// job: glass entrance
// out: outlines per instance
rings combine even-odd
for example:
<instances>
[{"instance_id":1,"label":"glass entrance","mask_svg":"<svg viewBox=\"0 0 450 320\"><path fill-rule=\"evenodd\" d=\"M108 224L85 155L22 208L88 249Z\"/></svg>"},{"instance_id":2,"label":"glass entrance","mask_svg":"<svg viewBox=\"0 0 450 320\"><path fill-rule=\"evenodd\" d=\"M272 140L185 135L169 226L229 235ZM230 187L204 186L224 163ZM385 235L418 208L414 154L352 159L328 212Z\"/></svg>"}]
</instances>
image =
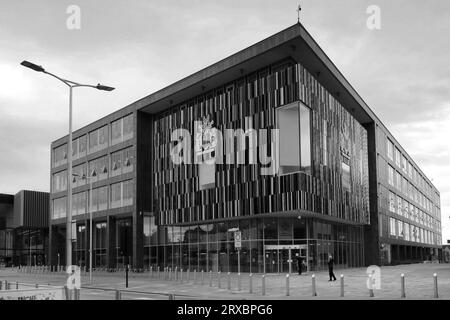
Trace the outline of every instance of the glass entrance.
<instances>
[{"instance_id":1,"label":"glass entrance","mask_svg":"<svg viewBox=\"0 0 450 320\"><path fill-rule=\"evenodd\" d=\"M275 249L265 250L265 272L268 273L276 273L280 272L278 270L278 250Z\"/></svg>"}]
</instances>

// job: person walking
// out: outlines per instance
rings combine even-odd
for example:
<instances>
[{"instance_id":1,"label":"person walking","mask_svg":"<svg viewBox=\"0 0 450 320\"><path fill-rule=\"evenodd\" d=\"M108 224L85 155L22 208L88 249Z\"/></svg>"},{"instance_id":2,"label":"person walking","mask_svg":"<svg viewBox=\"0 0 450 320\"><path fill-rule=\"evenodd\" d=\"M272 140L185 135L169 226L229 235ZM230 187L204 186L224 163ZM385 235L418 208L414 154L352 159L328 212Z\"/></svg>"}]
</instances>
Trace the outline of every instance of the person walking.
<instances>
[{"instance_id":1,"label":"person walking","mask_svg":"<svg viewBox=\"0 0 450 320\"><path fill-rule=\"evenodd\" d=\"M333 271L334 265L334 260L332 256L330 254L329 257L328 263L329 277L329 281L336 281L336 278Z\"/></svg>"},{"instance_id":2,"label":"person walking","mask_svg":"<svg viewBox=\"0 0 450 320\"><path fill-rule=\"evenodd\" d=\"M303 258L300 256L298 255L300 254L296 254L297 263L298 267L298 274L301 275L302 273L303 262Z\"/></svg>"}]
</instances>

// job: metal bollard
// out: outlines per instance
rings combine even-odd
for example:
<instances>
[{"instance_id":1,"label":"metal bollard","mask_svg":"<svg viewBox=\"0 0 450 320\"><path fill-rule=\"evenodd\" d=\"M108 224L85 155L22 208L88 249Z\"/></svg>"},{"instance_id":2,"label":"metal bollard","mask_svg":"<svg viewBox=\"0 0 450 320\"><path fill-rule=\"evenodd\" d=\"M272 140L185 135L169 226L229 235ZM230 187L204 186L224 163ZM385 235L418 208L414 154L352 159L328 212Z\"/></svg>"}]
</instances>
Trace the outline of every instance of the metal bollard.
<instances>
[{"instance_id":1,"label":"metal bollard","mask_svg":"<svg viewBox=\"0 0 450 320\"><path fill-rule=\"evenodd\" d=\"M317 296L316 285L316 281L315 274L313 274L312 277L312 296Z\"/></svg>"},{"instance_id":2,"label":"metal bollard","mask_svg":"<svg viewBox=\"0 0 450 320\"><path fill-rule=\"evenodd\" d=\"M178 266L176 266L175 269L175 280L177 283L178 279Z\"/></svg>"},{"instance_id":3,"label":"metal bollard","mask_svg":"<svg viewBox=\"0 0 450 320\"><path fill-rule=\"evenodd\" d=\"M180 283L183 283L183 269L181 269L180 272Z\"/></svg>"},{"instance_id":4,"label":"metal bollard","mask_svg":"<svg viewBox=\"0 0 450 320\"><path fill-rule=\"evenodd\" d=\"M344 297L344 276L345 275L341 274L340 279L340 297Z\"/></svg>"},{"instance_id":5,"label":"metal bollard","mask_svg":"<svg viewBox=\"0 0 450 320\"><path fill-rule=\"evenodd\" d=\"M20 289L19 288L19 284L20 283L16 282L16 290Z\"/></svg>"},{"instance_id":6,"label":"metal bollard","mask_svg":"<svg viewBox=\"0 0 450 320\"><path fill-rule=\"evenodd\" d=\"M405 285L405 278L403 272L401 275L401 298L406 298Z\"/></svg>"},{"instance_id":7,"label":"metal bollard","mask_svg":"<svg viewBox=\"0 0 450 320\"><path fill-rule=\"evenodd\" d=\"M188 267L187 272L187 282L191 281L190 280L190 270Z\"/></svg>"},{"instance_id":8,"label":"metal bollard","mask_svg":"<svg viewBox=\"0 0 450 320\"><path fill-rule=\"evenodd\" d=\"M286 277L286 296L289 296L290 295L289 288L289 274L287 274Z\"/></svg>"},{"instance_id":9,"label":"metal bollard","mask_svg":"<svg viewBox=\"0 0 450 320\"><path fill-rule=\"evenodd\" d=\"M201 273L201 284L203 287L204 283L204 271L202 268Z\"/></svg>"},{"instance_id":10,"label":"metal bollard","mask_svg":"<svg viewBox=\"0 0 450 320\"><path fill-rule=\"evenodd\" d=\"M230 275L231 275L229 271L227 274L227 289L230 290L231 290L231 282Z\"/></svg>"},{"instance_id":11,"label":"metal bollard","mask_svg":"<svg viewBox=\"0 0 450 320\"><path fill-rule=\"evenodd\" d=\"M209 273L209 286L212 287L212 270L210 270Z\"/></svg>"},{"instance_id":12,"label":"metal bollard","mask_svg":"<svg viewBox=\"0 0 450 320\"><path fill-rule=\"evenodd\" d=\"M168 299L169 300L175 300L175 295L173 294L169 294Z\"/></svg>"},{"instance_id":13,"label":"metal bollard","mask_svg":"<svg viewBox=\"0 0 450 320\"><path fill-rule=\"evenodd\" d=\"M249 275L249 293L252 294L253 292L253 275L251 272Z\"/></svg>"},{"instance_id":14,"label":"metal bollard","mask_svg":"<svg viewBox=\"0 0 450 320\"><path fill-rule=\"evenodd\" d=\"M67 286L64 286L65 298L65 300L71 300L70 293L70 291Z\"/></svg>"},{"instance_id":15,"label":"metal bollard","mask_svg":"<svg viewBox=\"0 0 450 320\"><path fill-rule=\"evenodd\" d=\"M121 300L121 291L120 290L116 290L115 293L115 300Z\"/></svg>"},{"instance_id":16,"label":"metal bollard","mask_svg":"<svg viewBox=\"0 0 450 320\"><path fill-rule=\"evenodd\" d=\"M265 274L263 274L262 277L262 295L264 296L266 292L265 279Z\"/></svg>"},{"instance_id":17,"label":"metal bollard","mask_svg":"<svg viewBox=\"0 0 450 320\"><path fill-rule=\"evenodd\" d=\"M238 291L241 291L241 275L242 274L238 273Z\"/></svg>"},{"instance_id":18,"label":"metal bollard","mask_svg":"<svg viewBox=\"0 0 450 320\"><path fill-rule=\"evenodd\" d=\"M150 270L150 272L149 275L151 279L153 276L153 268L151 265Z\"/></svg>"},{"instance_id":19,"label":"metal bollard","mask_svg":"<svg viewBox=\"0 0 450 320\"><path fill-rule=\"evenodd\" d=\"M194 270L194 284L196 284L197 280L197 272L195 268Z\"/></svg>"},{"instance_id":20,"label":"metal bollard","mask_svg":"<svg viewBox=\"0 0 450 320\"><path fill-rule=\"evenodd\" d=\"M434 298L439 298L438 289L438 285L437 274L435 273L433 274L434 282Z\"/></svg>"},{"instance_id":21,"label":"metal bollard","mask_svg":"<svg viewBox=\"0 0 450 320\"><path fill-rule=\"evenodd\" d=\"M374 297L373 282L372 278L372 274L369 274L369 295L370 297Z\"/></svg>"},{"instance_id":22,"label":"metal bollard","mask_svg":"<svg viewBox=\"0 0 450 320\"><path fill-rule=\"evenodd\" d=\"M218 288L221 288L221 271L218 271Z\"/></svg>"},{"instance_id":23,"label":"metal bollard","mask_svg":"<svg viewBox=\"0 0 450 320\"><path fill-rule=\"evenodd\" d=\"M158 266L157 273L157 278L160 279L160 266Z\"/></svg>"}]
</instances>

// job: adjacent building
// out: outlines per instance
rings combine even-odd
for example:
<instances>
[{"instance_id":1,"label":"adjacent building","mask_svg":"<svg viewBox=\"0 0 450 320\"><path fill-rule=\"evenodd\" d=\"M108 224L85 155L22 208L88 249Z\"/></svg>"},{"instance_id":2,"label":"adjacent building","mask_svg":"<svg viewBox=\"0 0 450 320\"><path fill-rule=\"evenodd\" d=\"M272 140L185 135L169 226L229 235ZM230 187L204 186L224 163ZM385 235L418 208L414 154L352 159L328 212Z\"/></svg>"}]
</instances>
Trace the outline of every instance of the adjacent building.
<instances>
[{"instance_id":1,"label":"adjacent building","mask_svg":"<svg viewBox=\"0 0 450 320\"><path fill-rule=\"evenodd\" d=\"M0 194L0 265L8 266L15 265L45 265L49 262L47 258L48 248L49 206L49 193L23 190L14 195Z\"/></svg>"},{"instance_id":2,"label":"adjacent building","mask_svg":"<svg viewBox=\"0 0 450 320\"><path fill-rule=\"evenodd\" d=\"M303 257L312 271L325 268L329 254L334 256L338 268L420 261L436 255L441 245L440 205L439 192L330 60L300 23L278 33L74 132L73 149L73 178L67 175L67 136L54 141L51 146L50 243L51 264L64 261L68 183L73 183L73 262L87 266L89 257L89 212L93 217L93 262L95 266L118 267L129 261L135 267L176 267L194 270L257 272L289 272L296 268L292 262L297 255Z\"/></svg>"}]
</instances>

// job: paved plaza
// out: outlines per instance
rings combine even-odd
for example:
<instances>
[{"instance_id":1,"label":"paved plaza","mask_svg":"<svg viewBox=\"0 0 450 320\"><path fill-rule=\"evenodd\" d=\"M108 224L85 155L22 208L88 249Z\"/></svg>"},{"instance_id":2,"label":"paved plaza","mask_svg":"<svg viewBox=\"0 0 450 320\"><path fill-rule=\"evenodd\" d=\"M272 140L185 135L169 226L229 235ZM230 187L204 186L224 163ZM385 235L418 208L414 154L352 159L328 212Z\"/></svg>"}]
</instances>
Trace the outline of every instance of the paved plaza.
<instances>
[{"instance_id":1,"label":"paved plaza","mask_svg":"<svg viewBox=\"0 0 450 320\"><path fill-rule=\"evenodd\" d=\"M129 273L129 286L125 289L125 273L94 272L93 277L93 283L89 285L89 277L87 272L82 274L81 300L90 300L94 299L103 300L115 299L116 290L123 290L121 299L135 299L142 300L169 299L170 294L174 295L176 300L207 299L263 299L349 299L353 300L364 299L401 299L401 273L405 275L405 283L406 299L434 299L434 283L433 274L437 273L439 299L450 299L450 264L437 264L426 263L420 264L391 266L381 267L381 289L374 289L374 297L370 297L366 282L368 278L365 268L334 270L338 280L334 282L328 282L328 272L314 272L317 296L312 296L312 272L301 275L293 274L289 275L289 290L287 290L285 274L265 274L265 295L262 294L262 274L253 274L252 279L252 293L250 293L250 279L249 274L241 274L240 291L238 281L238 275L224 273L220 274L220 288L218 273L204 273L184 272L182 277L178 272L178 280L173 273L168 280L169 275L155 272ZM45 273L31 274L3 268L0 272L0 280L10 282L15 290L18 281L19 288L23 288L38 285L65 286L66 277L64 273ZM344 274L344 297L340 297L341 291L340 274Z\"/></svg>"}]
</instances>

